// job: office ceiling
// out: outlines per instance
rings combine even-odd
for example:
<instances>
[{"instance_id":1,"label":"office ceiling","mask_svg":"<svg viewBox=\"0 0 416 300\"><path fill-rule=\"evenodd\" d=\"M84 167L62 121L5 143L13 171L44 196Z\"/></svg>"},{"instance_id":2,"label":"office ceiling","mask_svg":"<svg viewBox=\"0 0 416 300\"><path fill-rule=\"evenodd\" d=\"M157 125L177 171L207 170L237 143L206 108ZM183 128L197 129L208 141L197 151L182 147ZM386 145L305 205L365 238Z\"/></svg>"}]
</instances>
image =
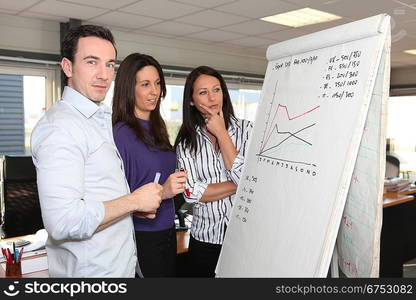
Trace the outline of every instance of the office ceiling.
<instances>
[{"instance_id":1,"label":"office ceiling","mask_svg":"<svg viewBox=\"0 0 416 300\"><path fill-rule=\"evenodd\" d=\"M416 0L139 0L39 0L0 0L0 13L42 19L66 22L71 18L80 19L85 23L103 24L115 30L156 36L160 38L191 41L201 43L215 44L232 49L239 48L246 50L251 55L264 57L268 45L367 17L382 13L389 13L392 18L392 67L398 67L416 65L416 56L404 53L403 50L416 49ZM308 7L325 11L341 16L340 20L297 28L292 28L262 21L258 18L305 7Z\"/></svg>"}]
</instances>

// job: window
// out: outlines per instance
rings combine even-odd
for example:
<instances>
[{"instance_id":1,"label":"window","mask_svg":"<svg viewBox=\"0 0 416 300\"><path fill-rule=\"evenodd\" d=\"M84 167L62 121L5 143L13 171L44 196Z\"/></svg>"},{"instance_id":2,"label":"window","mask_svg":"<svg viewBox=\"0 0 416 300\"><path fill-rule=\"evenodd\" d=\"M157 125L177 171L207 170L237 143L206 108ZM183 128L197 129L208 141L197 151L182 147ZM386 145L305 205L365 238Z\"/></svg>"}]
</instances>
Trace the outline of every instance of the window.
<instances>
[{"instance_id":1,"label":"window","mask_svg":"<svg viewBox=\"0 0 416 300\"><path fill-rule=\"evenodd\" d=\"M0 154L25 154L24 122L23 88L23 76L17 75L0 74Z\"/></svg>"},{"instance_id":2,"label":"window","mask_svg":"<svg viewBox=\"0 0 416 300\"><path fill-rule=\"evenodd\" d=\"M0 167L3 162L3 155L30 155L30 135L35 125L47 109L52 106L53 102L59 99L60 92L56 85L56 78L59 78L59 67L55 66L51 66L40 69L33 68L33 65L28 66L24 64L19 64L19 67L2 62L0 64ZM0 169L0 216L4 216L3 180L2 167Z\"/></svg>"},{"instance_id":3,"label":"window","mask_svg":"<svg viewBox=\"0 0 416 300\"><path fill-rule=\"evenodd\" d=\"M25 134L24 138L25 154L30 156L30 137L33 130L35 126L40 119L43 115L46 110L46 78L43 76L23 76L24 110L24 130Z\"/></svg>"},{"instance_id":4,"label":"window","mask_svg":"<svg viewBox=\"0 0 416 300\"><path fill-rule=\"evenodd\" d=\"M247 89L229 89L230 96L233 103L234 110L235 114L238 118L245 119L249 120L254 122L259 101L260 100L261 90Z\"/></svg>"},{"instance_id":5,"label":"window","mask_svg":"<svg viewBox=\"0 0 416 300\"><path fill-rule=\"evenodd\" d=\"M55 80L55 73L58 70L54 68L39 69L20 67L0 66L0 155L30 155L30 136L34 127L44 113L52 104L54 99L59 98L57 90L54 86Z\"/></svg>"},{"instance_id":6,"label":"window","mask_svg":"<svg viewBox=\"0 0 416 300\"><path fill-rule=\"evenodd\" d=\"M400 167L401 171L407 173L416 172L416 120L415 116L416 110L416 96L401 96L399 97L390 97L388 104L388 112L387 135L388 143L390 146L390 152L400 160Z\"/></svg>"},{"instance_id":7,"label":"window","mask_svg":"<svg viewBox=\"0 0 416 300\"><path fill-rule=\"evenodd\" d=\"M179 130L182 123L182 111L183 93L184 87L181 85L167 85L166 98L162 100L161 109L161 114L165 121L171 143L172 143L173 145Z\"/></svg>"}]
</instances>

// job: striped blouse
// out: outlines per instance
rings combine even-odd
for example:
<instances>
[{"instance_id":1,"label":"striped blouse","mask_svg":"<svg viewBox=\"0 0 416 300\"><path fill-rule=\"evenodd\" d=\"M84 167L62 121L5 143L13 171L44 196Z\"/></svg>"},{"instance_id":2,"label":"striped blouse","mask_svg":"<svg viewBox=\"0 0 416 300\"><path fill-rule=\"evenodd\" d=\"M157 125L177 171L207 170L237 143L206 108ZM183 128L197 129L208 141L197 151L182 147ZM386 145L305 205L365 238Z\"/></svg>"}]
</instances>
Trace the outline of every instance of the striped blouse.
<instances>
[{"instance_id":1,"label":"striped blouse","mask_svg":"<svg viewBox=\"0 0 416 300\"><path fill-rule=\"evenodd\" d=\"M228 225L231 211L234 201L234 195L212 202L199 202L209 183L210 184L231 181L238 185L244 161L244 157L248 146L248 140L252 130L253 126L250 121L237 119L232 116L228 132L234 145L239 153L233 163L231 170L226 170L222 156L220 152L216 153L205 129L197 127L196 131L197 135L197 150L196 154L188 149L181 143L177 146L177 150L178 167L186 169L188 173L187 187L189 188L190 194L188 198L184 192L185 200L189 203L193 203L193 219L191 229L191 235L198 241L216 244L222 244L224 239L226 225Z\"/></svg>"}]
</instances>

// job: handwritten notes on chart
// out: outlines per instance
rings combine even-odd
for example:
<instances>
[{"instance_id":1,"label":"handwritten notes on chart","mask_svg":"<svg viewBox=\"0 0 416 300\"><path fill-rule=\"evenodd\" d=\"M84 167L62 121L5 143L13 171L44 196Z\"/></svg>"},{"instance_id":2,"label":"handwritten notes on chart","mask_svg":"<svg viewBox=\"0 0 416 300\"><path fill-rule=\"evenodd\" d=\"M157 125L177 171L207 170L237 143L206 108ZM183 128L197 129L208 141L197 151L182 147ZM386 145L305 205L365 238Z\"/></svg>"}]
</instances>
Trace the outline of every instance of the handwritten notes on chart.
<instances>
[{"instance_id":1,"label":"handwritten notes on chart","mask_svg":"<svg viewBox=\"0 0 416 300\"><path fill-rule=\"evenodd\" d=\"M235 218L243 223L246 223L249 217L249 213L252 205L253 205L253 201L255 193L256 185L258 178L253 176L246 176L239 182L242 186L241 190L241 194L239 197L240 203L236 207L237 212Z\"/></svg>"},{"instance_id":2,"label":"handwritten notes on chart","mask_svg":"<svg viewBox=\"0 0 416 300\"><path fill-rule=\"evenodd\" d=\"M323 92L321 96L323 98L335 98L341 100L344 98L353 98L355 93L354 92L354 86L358 83L358 79L359 71L357 70L360 64L361 51L353 51L350 53L337 56L334 56L329 59L329 62L326 75L324 77L324 82L322 88Z\"/></svg>"},{"instance_id":3,"label":"handwritten notes on chart","mask_svg":"<svg viewBox=\"0 0 416 300\"><path fill-rule=\"evenodd\" d=\"M339 265L344 274L349 277L378 277L379 271L379 258L382 211L382 191L384 175L386 128L386 101L389 91L388 81L390 69L389 59L390 51L390 44L389 39L385 44L382 55L381 61L376 74L375 85L371 98L370 105L364 127L361 141L342 217L337 240L337 246Z\"/></svg>"}]
</instances>

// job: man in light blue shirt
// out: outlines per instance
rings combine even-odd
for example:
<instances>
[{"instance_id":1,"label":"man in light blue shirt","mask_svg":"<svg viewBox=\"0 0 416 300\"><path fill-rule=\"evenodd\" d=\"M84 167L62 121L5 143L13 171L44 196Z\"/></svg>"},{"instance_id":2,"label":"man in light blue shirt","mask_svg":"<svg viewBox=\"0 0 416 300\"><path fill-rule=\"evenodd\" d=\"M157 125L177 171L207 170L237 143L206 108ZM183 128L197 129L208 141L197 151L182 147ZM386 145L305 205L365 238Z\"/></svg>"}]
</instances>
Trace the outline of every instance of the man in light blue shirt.
<instances>
[{"instance_id":1,"label":"man in light blue shirt","mask_svg":"<svg viewBox=\"0 0 416 300\"><path fill-rule=\"evenodd\" d=\"M116 55L113 36L109 30L99 26L84 25L70 30L62 42L61 52L62 56L61 67L67 78L67 85L64 90L62 100L55 104L38 123L32 134L31 142L33 159L37 170L39 195L44 225L49 235L46 247L48 255L49 273L50 277L134 277L136 268L139 274L131 213L147 218L154 218L156 211L160 204L162 187L155 183L150 183L130 193L123 171L123 165L113 140L111 120L111 114L108 108L102 103L113 78Z\"/></svg>"}]
</instances>

